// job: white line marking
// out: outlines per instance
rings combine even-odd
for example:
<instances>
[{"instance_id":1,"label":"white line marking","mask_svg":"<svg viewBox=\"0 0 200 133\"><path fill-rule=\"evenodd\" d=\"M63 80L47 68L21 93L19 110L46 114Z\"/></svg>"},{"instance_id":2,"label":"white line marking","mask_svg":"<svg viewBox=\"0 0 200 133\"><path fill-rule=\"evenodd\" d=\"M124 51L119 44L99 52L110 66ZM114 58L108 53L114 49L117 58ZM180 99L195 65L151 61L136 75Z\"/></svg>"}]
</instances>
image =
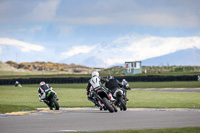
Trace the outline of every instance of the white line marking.
<instances>
[{"instance_id":1,"label":"white line marking","mask_svg":"<svg viewBox=\"0 0 200 133\"><path fill-rule=\"evenodd\" d=\"M58 130L61 132L78 132L82 131L83 132L87 132L87 130Z\"/></svg>"},{"instance_id":2,"label":"white line marking","mask_svg":"<svg viewBox=\"0 0 200 133\"><path fill-rule=\"evenodd\" d=\"M77 130L59 130L62 132L77 132Z\"/></svg>"}]
</instances>

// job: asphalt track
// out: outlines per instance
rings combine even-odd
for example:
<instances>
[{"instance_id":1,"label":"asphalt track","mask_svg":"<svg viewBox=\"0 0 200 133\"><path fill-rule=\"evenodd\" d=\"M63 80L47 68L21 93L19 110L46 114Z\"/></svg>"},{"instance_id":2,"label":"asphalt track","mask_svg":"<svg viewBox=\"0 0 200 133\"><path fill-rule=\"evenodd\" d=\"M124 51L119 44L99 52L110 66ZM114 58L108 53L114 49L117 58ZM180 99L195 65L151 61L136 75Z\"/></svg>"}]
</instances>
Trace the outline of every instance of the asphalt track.
<instances>
[{"instance_id":1,"label":"asphalt track","mask_svg":"<svg viewBox=\"0 0 200 133\"><path fill-rule=\"evenodd\" d=\"M135 108L130 108L126 111L119 111L116 113L110 113L107 111L100 111L96 108L62 108L58 111L51 111L46 108L41 108L36 111L27 111L15 113L4 114L0 114L0 133L42 133L46 132L47 133L66 132L73 131L71 132L82 131L101 131L112 130L135 129L155 129L159 128L192 127L200 127L200 109L157 109Z\"/></svg>"}]
</instances>

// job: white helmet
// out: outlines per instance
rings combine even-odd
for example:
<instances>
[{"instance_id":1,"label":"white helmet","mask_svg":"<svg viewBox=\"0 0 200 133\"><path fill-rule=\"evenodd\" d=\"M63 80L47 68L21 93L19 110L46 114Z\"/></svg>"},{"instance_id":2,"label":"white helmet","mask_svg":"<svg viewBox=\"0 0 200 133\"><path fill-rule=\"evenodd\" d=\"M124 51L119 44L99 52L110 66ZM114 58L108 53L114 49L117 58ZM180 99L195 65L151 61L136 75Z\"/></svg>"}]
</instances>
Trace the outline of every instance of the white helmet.
<instances>
[{"instance_id":1,"label":"white helmet","mask_svg":"<svg viewBox=\"0 0 200 133\"><path fill-rule=\"evenodd\" d=\"M123 78L122 83L123 87L124 85L128 84L126 80L124 79Z\"/></svg>"},{"instance_id":2,"label":"white helmet","mask_svg":"<svg viewBox=\"0 0 200 133\"><path fill-rule=\"evenodd\" d=\"M92 77L97 76L98 77L99 76L99 72L95 71L93 72L92 73Z\"/></svg>"}]
</instances>

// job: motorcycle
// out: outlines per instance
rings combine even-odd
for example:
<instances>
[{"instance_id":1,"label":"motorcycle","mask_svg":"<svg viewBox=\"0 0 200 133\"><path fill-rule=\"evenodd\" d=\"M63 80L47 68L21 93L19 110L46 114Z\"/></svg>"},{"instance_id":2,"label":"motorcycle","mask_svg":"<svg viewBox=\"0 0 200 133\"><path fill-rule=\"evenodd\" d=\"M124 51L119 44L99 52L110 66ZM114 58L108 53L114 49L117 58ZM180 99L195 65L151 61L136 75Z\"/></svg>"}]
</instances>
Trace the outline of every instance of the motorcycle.
<instances>
[{"instance_id":1,"label":"motorcycle","mask_svg":"<svg viewBox=\"0 0 200 133\"><path fill-rule=\"evenodd\" d=\"M112 104L111 104L115 112L119 111L117 109L117 108L114 103L115 103L115 99L113 98L111 93L109 94L108 94L110 98L110 99L114 99L112 100L111 101ZM106 106L101 102L102 101L97 100L98 104L101 106L100 110L105 109L103 110L107 110Z\"/></svg>"},{"instance_id":2,"label":"motorcycle","mask_svg":"<svg viewBox=\"0 0 200 133\"><path fill-rule=\"evenodd\" d=\"M129 91L130 89L128 82L124 79L123 79L122 83L123 87L119 89L118 89L115 91L113 96L115 96L113 97L117 99L116 100L115 105L121 108L120 109L122 112L122 110L126 111L127 109L126 104L128 100L126 94L128 89Z\"/></svg>"},{"instance_id":3,"label":"motorcycle","mask_svg":"<svg viewBox=\"0 0 200 133\"><path fill-rule=\"evenodd\" d=\"M124 93L122 89L118 89L114 92L113 96L116 100L115 105L119 107L121 111L122 110L126 111L127 110L126 103L126 98Z\"/></svg>"},{"instance_id":4,"label":"motorcycle","mask_svg":"<svg viewBox=\"0 0 200 133\"><path fill-rule=\"evenodd\" d=\"M92 90L92 92L94 95L96 99L96 100L101 107L105 109L103 110L109 110L110 113L113 113L114 111L117 112L117 110L116 106L115 106L113 101L110 99L112 98L110 94L109 95L104 87L98 87L100 88L96 88Z\"/></svg>"},{"instance_id":5,"label":"motorcycle","mask_svg":"<svg viewBox=\"0 0 200 133\"><path fill-rule=\"evenodd\" d=\"M58 99L55 91L52 90L54 89L49 88L49 89L44 91L47 93L46 97L48 105L51 111L54 107L55 110L59 110L59 108Z\"/></svg>"}]
</instances>

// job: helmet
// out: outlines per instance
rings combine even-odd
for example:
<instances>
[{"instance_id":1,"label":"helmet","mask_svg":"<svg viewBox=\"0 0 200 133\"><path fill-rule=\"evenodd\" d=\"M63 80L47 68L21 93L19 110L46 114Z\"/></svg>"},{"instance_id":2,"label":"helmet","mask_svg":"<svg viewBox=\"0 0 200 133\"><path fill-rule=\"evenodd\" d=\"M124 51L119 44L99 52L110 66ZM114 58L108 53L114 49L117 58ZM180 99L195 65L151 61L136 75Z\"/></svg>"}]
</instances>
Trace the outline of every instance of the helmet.
<instances>
[{"instance_id":1,"label":"helmet","mask_svg":"<svg viewBox=\"0 0 200 133\"><path fill-rule=\"evenodd\" d=\"M45 85L45 82L43 80L41 83L40 81L40 86Z\"/></svg>"},{"instance_id":2,"label":"helmet","mask_svg":"<svg viewBox=\"0 0 200 133\"><path fill-rule=\"evenodd\" d=\"M99 76L99 72L95 71L93 72L92 73L92 77L97 76L98 77Z\"/></svg>"},{"instance_id":3,"label":"helmet","mask_svg":"<svg viewBox=\"0 0 200 133\"><path fill-rule=\"evenodd\" d=\"M124 79L123 78L122 83L123 87L125 85L129 83Z\"/></svg>"},{"instance_id":4,"label":"helmet","mask_svg":"<svg viewBox=\"0 0 200 133\"><path fill-rule=\"evenodd\" d=\"M16 81L16 85L17 84L20 82Z\"/></svg>"},{"instance_id":5,"label":"helmet","mask_svg":"<svg viewBox=\"0 0 200 133\"><path fill-rule=\"evenodd\" d=\"M114 79L114 76L110 75L106 77L109 79Z\"/></svg>"}]
</instances>

